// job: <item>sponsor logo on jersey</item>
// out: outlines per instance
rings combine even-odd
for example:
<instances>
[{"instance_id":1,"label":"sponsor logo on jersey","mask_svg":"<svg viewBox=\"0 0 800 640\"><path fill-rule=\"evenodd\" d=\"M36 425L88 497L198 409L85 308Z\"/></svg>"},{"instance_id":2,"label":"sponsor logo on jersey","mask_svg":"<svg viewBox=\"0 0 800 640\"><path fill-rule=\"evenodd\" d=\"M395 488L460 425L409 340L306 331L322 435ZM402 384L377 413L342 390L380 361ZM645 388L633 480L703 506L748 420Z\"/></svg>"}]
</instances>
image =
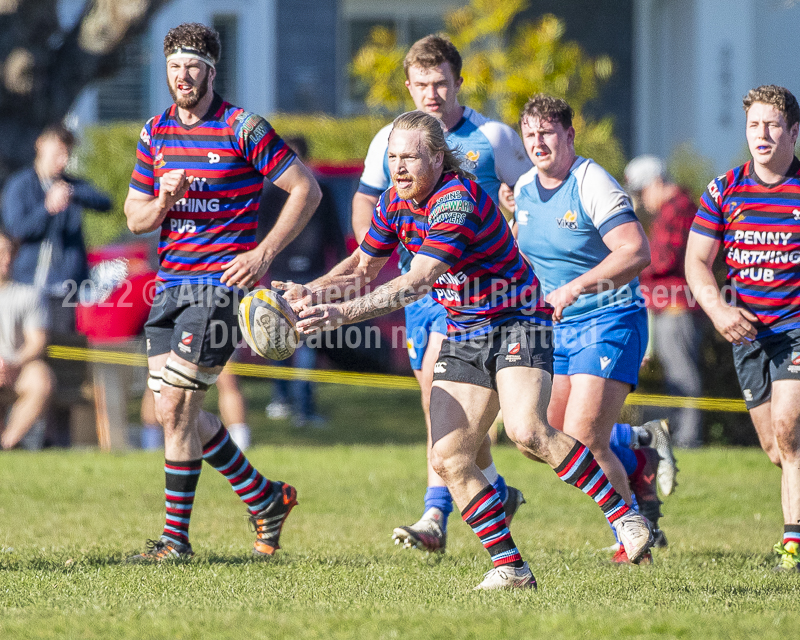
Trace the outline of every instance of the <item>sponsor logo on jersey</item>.
<instances>
[{"instance_id":1,"label":"sponsor logo on jersey","mask_svg":"<svg viewBox=\"0 0 800 640\"><path fill-rule=\"evenodd\" d=\"M166 161L165 161L163 156L163 152L159 152L155 157L154 162L154 168L158 169L162 168L166 165Z\"/></svg>"},{"instance_id":2,"label":"sponsor logo on jersey","mask_svg":"<svg viewBox=\"0 0 800 640\"><path fill-rule=\"evenodd\" d=\"M527 210L517 210L515 214L518 224L523 225L528 225L529 213Z\"/></svg>"},{"instance_id":3,"label":"sponsor logo on jersey","mask_svg":"<svg viewBox=\"0 0 800 640\"><path fill-rule=\"evenodd\" d=\"M716 179L711 181L708 186L708 190L711 197L718 206L721 198L719 190L717 186L716 181L721 179L725 176L718 176Z\"/></svg>"},{"instance_id":4,"label":"sponsor logo on jersey","mask_svg":"<svg viewBox=\"0 0 800 640\"><path fill-rule=\"evenodd\" d=\"M241 122L242 126L239 135L247 144L257 145L267 133L267 124L265 120L259 116L251 113L243 112L236 119L237 122Z\"/></svg>"},{"instance_id":5,"label":"sponsor logo on jersey","mask_svg":"<svg viewBox=\"0 0 800 640\"><path fill-rule=\"evenodd\" d=\"M190 220L174 218L170 218L170 231L181 233L196 233L196 225L194 220Z\"/></svg>"},{"instance_id":6,"label":"sponsor logo on jersey","mask_svg":"<svg viewBox=\"0 0 800 640\"><path fill-rule=\"evenodd\" d=\"M800 209L794 209L792 212L795 221L800 221Z\"/></svg>"},{"instance_id":7,"label":"sponsor logo on jersey","mask_svg":"<svg viewBox=\"0 0 800 640\"><path fill-rule=\"evenodd\" d=\"M446 371L446 362L436 362L434 366L434 374L444 374Z\"/></svg>"},{"instance_id":8,"label":"sponsor logo on jersey","mask_svg":"<svg viewBox=\"0 0 800 640\"><path fill-rule=\"evenodd\" d=\"M151 140L150 136L147 132L146 127L143 127L140 133L140 138L146 145L150 146L151 142Z\"/></svg>"},{"instance_id":9,"label":"sponsor logo on jersey","mask_svg":"<svg viewBox=\"0 0 800 640\"><path fill-rule=\"evenodd\" d=\"M212 164L219 163L221 158L220 155L212 152L208 152L207 157L208 155L209 163Z\"/></svg>"},{"instance_id":10,"label":"sponsor logo on jersey","mask_svg":"<svg viewBox=\"0 0 800 640\"><path fill-rule=\"evenodd\" d=\"M562 218L557 218L557 224L558 228L565 228L571 230L577 230L578 227L577 222L577 213L573 211L569 210L564 215Z\"/></svg>"},{"instance_id":11,"label":"sponsor logo on jersey","mask_svg":"<svg viewBox=\"0 0 800 640\"><path fill-rule=\"evenodd\" d=\"M606 356L602 356L600 359L600 363L601 369L603 371L608 367L611 362L610 358Z\"/></svg>"},{"instance_id":12,"label":"sponsor logo on jersey","mask_svg":"<svg viewBox=\"0 0 800 640\"><path fill-rule=\"evenodd\" d=\"M407 339L407 348L409 355L410 358L415 359L417 358L417 354L414 345L413 341L411 339Z\"/></svg>"},{"instance_id":13,"label":"sponsor logo on jersey","mask_svg":"<svg viewBox=\"0 0 800 640\"><path fill-rule=\"evenodd\" d=\"M477 168L477 164L480 157L480 152L476 151L467 151L461 164L463 169L469 171L473 171Z\"/></svg>"},{"instance_id":14,"label":"sponsor logo on jersey","mask_svg":"<svg viewBox=\"0 0 800 640\"><path fill-rule=\"evenodd\" d=\"M751 390L749 389L744 389L743 392L744 397L746 401L753 401L753 395Z\"/></svg>"},{"instance_id":15,"label":"sponsor logo on jersey","mask_svg":"<svg viewBox=\"0 0 800 640\"><path fill-rule=\"evenodd\" d=\"M172 211L184 213L213 212L218 212L220 209L220 200L215 198L210 199L198 198L182 198L173 205Z\"/></svg>"}]
</instances>

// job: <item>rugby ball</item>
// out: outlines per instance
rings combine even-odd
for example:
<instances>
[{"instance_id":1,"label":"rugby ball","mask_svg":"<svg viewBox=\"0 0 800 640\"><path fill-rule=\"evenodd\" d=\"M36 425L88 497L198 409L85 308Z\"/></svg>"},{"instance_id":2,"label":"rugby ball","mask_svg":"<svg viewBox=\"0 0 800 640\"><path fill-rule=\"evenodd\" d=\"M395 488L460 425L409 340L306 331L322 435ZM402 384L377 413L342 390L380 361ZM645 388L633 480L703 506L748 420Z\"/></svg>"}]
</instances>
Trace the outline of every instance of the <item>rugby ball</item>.
<instances>
[{"instance_id":1,"label":"rugby ball","mask_svg":"<svg viewBox=\"0 0 800 640\"><path fill-rule=\"evenodd\" d=\"M238 323L245 340L252 350L264 358L275 360L284 360L293 354L299 342L299 335L295 328L298 317L283 296L273 290L261 288L255 290L244 296L239 305L238 312Z\"/></svg>"}]
</instances>

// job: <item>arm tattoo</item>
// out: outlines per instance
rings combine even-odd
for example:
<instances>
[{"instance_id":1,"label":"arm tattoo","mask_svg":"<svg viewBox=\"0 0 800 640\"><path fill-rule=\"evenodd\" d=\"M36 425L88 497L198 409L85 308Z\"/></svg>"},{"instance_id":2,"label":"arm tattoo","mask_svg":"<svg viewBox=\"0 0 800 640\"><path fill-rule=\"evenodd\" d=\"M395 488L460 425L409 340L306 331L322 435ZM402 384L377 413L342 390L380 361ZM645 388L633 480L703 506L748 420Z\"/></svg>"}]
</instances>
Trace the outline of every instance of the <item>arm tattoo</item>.
<instances>
[{"instance_id":1,"label":"arm tattoo","mask_svg":"<svg viewBox=\"0 0 800 640\"><path fill-rule=\"evenodd\" d=\"M382 285L369 294L355 299L345 304L343 310L350 323L359 322L377 317L403 307L424 296L426 291L415 292L407 289L396 289L397 285L390 282Z\"/></svg>"}]
</instances>

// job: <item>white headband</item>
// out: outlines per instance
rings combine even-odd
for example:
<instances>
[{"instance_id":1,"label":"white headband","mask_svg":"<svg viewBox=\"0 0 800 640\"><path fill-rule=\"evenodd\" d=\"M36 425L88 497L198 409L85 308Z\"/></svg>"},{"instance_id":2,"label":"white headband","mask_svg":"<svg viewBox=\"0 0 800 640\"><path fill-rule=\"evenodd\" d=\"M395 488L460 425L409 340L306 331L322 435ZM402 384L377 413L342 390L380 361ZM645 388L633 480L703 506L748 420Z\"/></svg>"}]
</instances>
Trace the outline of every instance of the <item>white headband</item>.
<instances>
[{"instance_id":1,"label":"white headband","mask_svg":"<svg viewBox=\"0 0 800 640\"><path fill-rule=\"evenodd\" d=\"M168 62L175 58L180 57L194 59L204 62L212 68L215 68L215 61L209 56L196 49L188 47L176 47L166 58L167 62Z\"/></svg>"}]
</instances>

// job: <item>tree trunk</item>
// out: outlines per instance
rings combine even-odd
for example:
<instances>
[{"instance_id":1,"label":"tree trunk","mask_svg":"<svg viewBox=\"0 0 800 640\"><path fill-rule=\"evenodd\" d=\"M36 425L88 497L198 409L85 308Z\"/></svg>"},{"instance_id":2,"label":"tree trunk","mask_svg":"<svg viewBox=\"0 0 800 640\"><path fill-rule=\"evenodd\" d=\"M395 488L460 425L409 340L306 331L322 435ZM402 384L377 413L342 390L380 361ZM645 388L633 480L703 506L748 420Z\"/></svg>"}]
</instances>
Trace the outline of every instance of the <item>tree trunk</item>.
<instances>
[{"instance_id":1,"label":"tree trunk","mask_svg":"<svg viewBox=\"0 0 800 640\"><path fill-rule=\"evenodd\" d=\"M121 65L121 48L146 29L149 20L168 0L86 0L80 18L69 31L62 30L57 15L57 0L0 0L0 186L8 175L31 162L34 155L34 141L44 127L61 121L68 112L79 93L92 81L113 74Z\"/></svg>"}]
</instances>

